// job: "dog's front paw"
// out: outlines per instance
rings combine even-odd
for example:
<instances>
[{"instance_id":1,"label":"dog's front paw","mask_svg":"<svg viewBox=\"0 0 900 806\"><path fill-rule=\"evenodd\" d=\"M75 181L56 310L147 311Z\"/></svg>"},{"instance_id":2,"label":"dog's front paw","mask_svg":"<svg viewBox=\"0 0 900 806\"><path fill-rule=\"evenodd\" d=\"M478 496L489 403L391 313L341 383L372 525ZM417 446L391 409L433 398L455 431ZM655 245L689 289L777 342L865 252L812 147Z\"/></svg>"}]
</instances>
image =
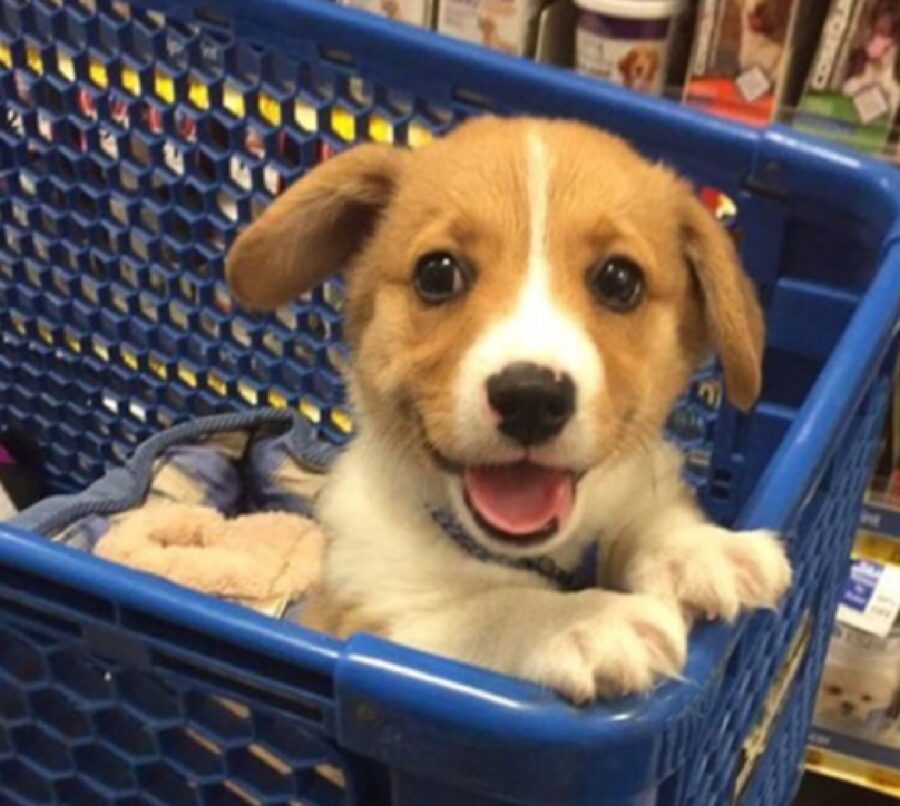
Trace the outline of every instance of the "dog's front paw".
<instances>
[{"instance_id":1,"label":"dog's front paw","mask_svg":"<svg viewBox=\"0 0 900 806\"><path fill-rule=\"evenodd\" d=\"M767 531L733 532L711 524L703 524L680 530L669 536L665 543L642 555L631 570L629 581L632 589L676 600L689 611L708 618L734 619L742 609L774 608L789 586L792 573L783 546L774 533Z\"/></svg>"},{"instance_id":2,"label":"dog's front paw","mask_svg":"<svg viewBox=\"0 0 900 806\"><path fill-rule=\"evenodd\" d=\"M678 676L682 669L686 658L687 630L680 612L669 603L639 594L609 596L599 595L595 614L581 616L547 640L536 645L527 660L521 676L553 689L574 703L583 704L594 700L646 692L661 678Z\"/></svg>"}]
</instances>

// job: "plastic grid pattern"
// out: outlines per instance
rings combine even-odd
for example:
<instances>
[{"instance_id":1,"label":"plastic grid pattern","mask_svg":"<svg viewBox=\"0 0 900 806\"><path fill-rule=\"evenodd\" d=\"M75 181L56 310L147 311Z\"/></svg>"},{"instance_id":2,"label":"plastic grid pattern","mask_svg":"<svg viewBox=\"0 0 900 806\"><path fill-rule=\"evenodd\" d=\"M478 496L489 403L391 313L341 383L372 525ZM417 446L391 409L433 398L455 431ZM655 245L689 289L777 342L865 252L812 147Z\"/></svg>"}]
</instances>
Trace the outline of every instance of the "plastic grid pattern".
<instances>
[{"instance_id":1,"label":"plastic grid pattern","mask_svg":"<svg viewBox=\"0 0 900 806\"><path fill-rule=\"evenodd\" d=\"M14 419L40 433L52 479L73 489L98 476L107 458L122 460L141 439L187 415L217 412L239 405L295 406L320 426L323 437L344 440L351 428L338 372L344 360L340 326L341 284L335 280L269 318L236 314L222 280L222 253L241 222L256 214L302 171L354 139L360 126L381 141L423 142L436 125L368 101L333 72L304 72L298 63L240 42L228 28L215 25L188 25L115 2L4 2L0 6L0 98L4 104L1 139L6 170L0 175L0 304L4 337L0 389Z\"/></svg>"},{"instance_id":2,"label":"plastic grid pattern","mask_svg":"<svg viewBox=\"0 0 900 806\"><path fill-rule=\"evenodd\" d=\"M221 284L221 254L240 222L257 213L284 184L346 144L360 138L417 146L471 112L466 99L439 104L356 74L339 50L291 60L243 41L206 8L201 22L183 23L102 0L0 0L0 192L0 389L4 418L37 434L59 487L80 487L150 433L185 416L262 403L295 406L320 424L323 437L340 440L350 431L337 374L344 357L340 342L340 284L332 283L274 317L251 319L233 311ZM297 679L298 689L319 691L326 716L297 719L272 699L274 673L262 663L212 683L210 675L182 676L198 636L170 634L167 648L176 660L155 671L148 668L147 645L154 630L126 627L113 599L98 599L100 609L116 609L115 627L104 639L85 615L84 597L38 576L12 576L3 570L4 624L0 635L1 713L10 713L10 729L0 736L4 796L22 802L135 802L135 779L158 803L338 803L342 795L312 765L343 764L349 802L377 803L362 792L370 770L350 752L332 756L329 685ZM847 553L882 392L871 396L866 417L854 423L832 466L856 469L814 496L790 536L802 537L804 558L800 580L778 622L763 614L750 621L710 702L670 724L657 763L665 802L715 803L729 800L743 740L806 609L814 616L810 649L745 794L746 803L776 804L796 781L777 761L800 756L840 570L827 551ZM720 410L721 388L715 378L702 378L692 390L688 412L673 415L673 430L687 441L695 477L734 514L735 480L753 462L752 482L791 420L777 406L756 415L757 432L737 429L733 411ZM835 337L834 328L816 345L800 343L774 300L770 308L773 352L821 363ZM790 246L795 271L837 269L855 240L835 238L830 263L812 244ZM440 801L440 787L416 776L395 776L403 804ZM221 720L243 719L244 733L233 742L191 709L194 702L210 703ZM752 243L749 263L768 294L764 251L774 260L778 238L771 244ZM163 701L174 703L166 719L138 731L125 715L144 714ZM73 692L70 667L107 687L94 701ZM767 204L749 195L736 226L760 226ZM185 767L180 749L196 750L197 736L208 742L204 771ZM809 369L796 389L783 377L788 411L808 389ZM149 761L127 746L149 731L154 748ZM815 312L841 308L803 288ZM270 738L274 729L297 737L291 753ZM60 740L82 704L91 718ZM766 457L741 456L741 444L762 444ZM383 751L347 734L343 737L369 756ZM245 688L250 679L266 679L265 691ZM708 447L716 423L717 457Z\"/></svg>"},{"instance_id":3,"label":"plastic grid pattern","mask_svg":"<svg viewBox=\"0 0 900 806\"><path fill-rule=\"evenodd\" d=\"M310 722L242 701L234 692L203 689L171 672L164 676L149 669L138 669L93 657L67 639L7 625L0 629L0 789L5 804L93 806L97 804L242 804L314 804L324 806L341 803L345 782L351 781L342 758L327 741L310 730Z\"/></svg>"},{"instance_id":4,"label":"plastic grid pattern","mask_svg":"<svg viewBox=\"0 0 900 806\"><path fill-rule=\"evenodd\" d=\"M682 778L684 804L703 806L721 801L723 781L734 781L742 763L757 765L743 792L746 803L789 804L796 788L821 669L832 631L832 617L847 569L850 549L862 507L862 497L881 435L889 385L884 381L873 388L825 473L821 483L793 529L792 540L801 534L811 561L798 565L790 593L783 607L784 616L774 631L760 619L749 627L730 659L718 696L704 724L705 730L695 766ZM808 648L788 692L774 715L778 725L769 733L774 738L761 757L742 755L742 743L758 717L770 688L759 686L760 679L771 680L778 672L805 616L812 618Z\"/></svg>"},{"instance_id":5,"label":"plastic grid pattern","mask_svg":"<svg viewBox=\"0 0 900 806\"><path fill-rule=\"evenodd\" d=\"M225 24L187 23L106 0L0 2L0 134L6 171L0 172L0 395L9 402L6 417L39 437L49 477L58 489L75 490L99 476L109 461L121 462L141 440L185 417L259 405L296 407L317 425L323 438L343 442L353 428L339 373L347 355L341 338L342 285L337 279L268 317L237 312L222 279L222 255L241 223L252 218L307 169L360 138L414 147L425 143L467 114L461 105L441 108L350 74L325 60L305 63L244 42ZM695 482L703 483L721 387L707 376L672 425L689 450Z\"/></svg>"}]
</instances>

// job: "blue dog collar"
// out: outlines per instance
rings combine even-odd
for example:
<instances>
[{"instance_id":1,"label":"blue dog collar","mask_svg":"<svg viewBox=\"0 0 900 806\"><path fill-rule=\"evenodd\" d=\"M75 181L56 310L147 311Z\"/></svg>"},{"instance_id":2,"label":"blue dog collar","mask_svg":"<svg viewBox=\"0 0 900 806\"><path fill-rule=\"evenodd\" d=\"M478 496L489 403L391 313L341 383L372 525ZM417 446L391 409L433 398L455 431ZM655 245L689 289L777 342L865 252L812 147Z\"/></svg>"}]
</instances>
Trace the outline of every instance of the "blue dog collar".
<instances>
[{"instance_id":1,"label":"blue dog collar","mask_svg":"<svg viewBox=\"0 0 900 806\"><path fill-rule=\"evenodd\" d=\"M451 514L441 511L431 511L432 517L446 535L464 551L475 559L514 569L527 571L539 575L561 591L572 592L594 587L596 583L596 547L592 546L585 552L576 568L571 570L562 567L547 555L525 558L512 558L492 552L476 541Z\"/></svg>"}]
</instances>

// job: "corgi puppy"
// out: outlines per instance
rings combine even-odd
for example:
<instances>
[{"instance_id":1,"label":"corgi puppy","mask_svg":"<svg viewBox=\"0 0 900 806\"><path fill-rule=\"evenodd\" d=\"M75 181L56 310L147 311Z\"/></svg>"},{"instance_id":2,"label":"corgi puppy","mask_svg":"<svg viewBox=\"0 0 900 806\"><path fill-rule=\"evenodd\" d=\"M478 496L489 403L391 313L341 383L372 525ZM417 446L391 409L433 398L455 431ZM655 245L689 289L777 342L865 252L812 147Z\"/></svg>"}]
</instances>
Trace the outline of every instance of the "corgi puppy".
<instances>
[{"instance_id":1,"label":"corgi puppy","mask_svg":"<svg viewBox=\"0 0 900 806\"><path fill-rule=\"evenodd\" d=\"M660 438L666 415L711 347L721 357L729 399L748 410L760 393L764 327L760 309L728 235L673 172L647 162L618 138L574 122L483 117L414 152L373 144L358 145L316 168L277 199L236 241L226 260L226 277L236 297L250 309L274 310L343 269L346 277L345 334L354 355L349 380L358 433L336 464L317 505L328 540L323 577L302 618L305 625L343 637L361 631L545 685L576 702L646 691L661 677L679 675L685 659L688 622L692 616L733 619L742 608L773 607L790 582L790 568L778 539L768 532L734 533L706 521L681 478L679 453ZM577 581L588 563L596 585Z\"/></svg>"}]
</instances>

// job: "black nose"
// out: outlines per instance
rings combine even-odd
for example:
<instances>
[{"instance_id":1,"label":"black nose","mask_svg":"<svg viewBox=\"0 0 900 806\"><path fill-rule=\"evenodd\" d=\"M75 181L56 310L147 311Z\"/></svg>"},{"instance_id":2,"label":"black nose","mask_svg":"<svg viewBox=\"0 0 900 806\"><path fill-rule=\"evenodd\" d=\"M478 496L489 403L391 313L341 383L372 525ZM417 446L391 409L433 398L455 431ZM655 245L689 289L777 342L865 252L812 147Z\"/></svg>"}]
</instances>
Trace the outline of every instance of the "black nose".
<instances>
[{"instance_id":1,"label":"black nose","mask_svg":"<svg viewBox=\"0 0 900 806\"><path fill-rule=\"evenodd\" d=\"M842 715L847 716L852 715L855 709L855 705L853 703L846 701L842 701L840 708Z\"/></svg>"},{"instance_id":2,"label":"black nose","mask_svg":"<svg viewBox=\"0 0 900 806\"><path fill-rule=\"evenodd\" d=\"M574 384L568 375L554 373L551 369L527 362L523 362L510 365L487 380L488 403L500 418L498 427L501 432L525 446L539 444L558 434L563 428L574 412L576 392Z\"/></svg>"}]
</instances>

